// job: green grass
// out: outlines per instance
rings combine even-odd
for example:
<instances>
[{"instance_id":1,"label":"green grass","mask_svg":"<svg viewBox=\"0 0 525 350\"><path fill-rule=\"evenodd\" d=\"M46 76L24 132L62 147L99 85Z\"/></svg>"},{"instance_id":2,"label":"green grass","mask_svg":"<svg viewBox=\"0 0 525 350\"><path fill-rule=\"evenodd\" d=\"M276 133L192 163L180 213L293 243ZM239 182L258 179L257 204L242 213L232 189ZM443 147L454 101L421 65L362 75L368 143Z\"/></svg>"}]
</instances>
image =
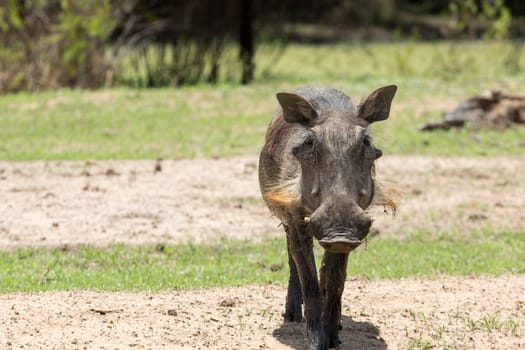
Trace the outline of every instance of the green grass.
<instances>
[{"instance_id":1,"label":"green grass","mask_svg":"<svg viewBox=\"0 0 525 350\"><path fill-rule=\"evenodd\" d=\"M98 95L87 91L59 91L32 95L26 94L13 95L0 99L0 118L2 125L0 131L0 158L11 160L58 159L137 159L163 157L171 158L226 155L247 153L247 149L261 143L266 116L234 107L235 99L242 98L242 91L235 91L229 87L218 89L193 88L175 91L167 89L136 91L123 89L106 92L110 97L106 100L103 91Z\"/></svg>"},{"instance_id":2,"label":"green grass","mask_svg":"<svg viewBox=\"0 0 525 350\"><path fill-rule=\"evenodd\" d=\"M356 102L378 86L394 83L399 86L390 120L373 126L378 145L387 154L468 155L523 154L525 128L517 127L503 132L469 130L426 133L417 132L417 127L424 122L441 118L442 113L464 99L488 89L502 89L508 92L521 92L525 82L525 55L517 54L509 42L489 42L423 43L406 42L389 44L290 45L279 60L275 61L275 49L270 45L262 45L257 52L257 82L247 87L228 84L236 77L223 76L218 86L200 85L192 87L143 90L124 87L100 91L59 90L34 94L24 93L0 96L0 159L14 160L61 159L136 159L206 157L257 154L263 142L265 130L276 107L275 92L293 89L301 85L330 85L349 93Z\"/></svg>"},{"instance_id":3,"label":"green grass","mask_svg":"<svg viewBox=\"0 0 525 350\"><path fill-rule=\"evenodd\" d=\"M21 248L13 252L0 252L0 292L87 289L114 290L145 290L186 289L217 286L231 286L255 283L286 283L288 270L284 238L276 238L257 243L246 241L224 240L212 246L179 245L135 246L115 245L103 248L81 246L68 250L37 248ZM493 233L485 232L460 237L450 234L431 239L423 235L415 235L402 240L377 238L370 241L367 247L363 247L351 254L348 270L349 276L361 275L372 278L433 277L443 274L454 275L481 274L525 273L525 262L522 255L525 250L525 234L521 232L503 232ZM318 261L322 249L316 249Z\"/></svg>"}]
</instances>

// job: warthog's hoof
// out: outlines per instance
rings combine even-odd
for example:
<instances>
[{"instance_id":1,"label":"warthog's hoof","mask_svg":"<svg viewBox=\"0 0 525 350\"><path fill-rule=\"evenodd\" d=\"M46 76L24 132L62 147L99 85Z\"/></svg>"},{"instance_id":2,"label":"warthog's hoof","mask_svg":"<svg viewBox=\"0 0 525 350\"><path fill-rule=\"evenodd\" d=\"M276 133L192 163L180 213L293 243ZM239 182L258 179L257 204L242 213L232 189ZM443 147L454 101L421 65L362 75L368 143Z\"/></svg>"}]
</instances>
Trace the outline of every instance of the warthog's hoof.
<instances>
[{"instance_id":1,"label":"warthog's hoof","mask_svg":"<svg viewBox=\"0 0 525 350\"><path fill-rule=\"evenodd\" d=\"M335 253L349 253L360 245L362 241L354 237L348 232L334 232L332 231L321 239L319 242L322 247L328 252Z\"/></svg>"}]
</instances>

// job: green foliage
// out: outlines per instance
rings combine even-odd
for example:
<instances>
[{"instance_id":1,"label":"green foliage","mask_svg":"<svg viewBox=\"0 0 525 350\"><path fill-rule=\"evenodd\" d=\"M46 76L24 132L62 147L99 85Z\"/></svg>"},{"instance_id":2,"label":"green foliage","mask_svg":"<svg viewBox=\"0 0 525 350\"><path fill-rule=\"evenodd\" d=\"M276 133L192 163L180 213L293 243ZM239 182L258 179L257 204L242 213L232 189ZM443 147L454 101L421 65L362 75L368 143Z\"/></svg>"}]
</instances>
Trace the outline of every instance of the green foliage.
<instances>
[{"instance_id":1,"label":"green foliage","mask_svg":"<svg viewBox=\"0 0 525 350\"><path fill-rule=\"evenodd\" d=\"M490 1L482 1L482 9L483 17L491 23L489 30L485 33L484 38L495 38L499 39L507 37L511 21L511 14L509 9L505 5L504 0L494 0Z\"/></svg>"},{"instance_id":2,"label":"green foliage","mask_svg":"<svg viewBox=\"0 0 525 350\"><path fill-rule=\"evenodd\" d=\"M276 238L257 243L247 241L223 240L213 245L197 246L193 244L133 246L116 245L104 248L81 246L69 250L63 249L21 248L13 252L0 252L1 292L86 289L121 290L155 290L200 288L214 286L232 286L256 283L286 283L288 275L286 245L284 238ZM349 276L363 275L372 278L395 278L416 276L434 277L444 274L459 275L484 274L525 273L525 263L522 258L522 253L525 248L525 234L521 232L465 234L459 240L457 234L447 234L432 239L422 233L410 236L402 240L377 238L350 255L348 271ZM316 246L317 265L323 250Z\"/></svg>"},{"instance_id":3,"label":"green foliage","mask_svg":"<svg viewBox=\"0 0 525 350\"><path fill-rule=\"evenodd\" d=\"M216 83L224 69L219 69L227 64L230 68L234 66L240 71L237 59L230 57L224 58L226 51L235 51L233 44L227 45L222 40L187 40L179 39L176 45L170 44L153 44L137 48L124 50L121 54L121 58L115 66L116 76L116 83L141 88L171 86L194 85L200 83Z\"/></svg>"},{"instance_id":4,"label":"green foliage","mask_svg":"<svg viewBox=\"0 0 525 350\"><path fill-rule=\"evenodd\" d=\"M22 26L22 22L18 8L15 0L8 0L7 11L8 17L7 15L8 20L13 27L17 29L18 29Z\"/></svg>"},{"instance_id":5,"label":"green foliage","mask_svg":"<svg viewBox=\"0 0 525 350\"><path fill-rule=\"evenodd\" d=\"M113 14L110 0L88 0L84 1L62 0L52 0L33 2L17 2L13 0L7 0L7 11L0 12L0 38L6 43L0 52L0 92L26 90L31 91L65 86L88 87L98 87L104 83L107 71L112 63L113 56L107 46L107 41L117 22Z\"/></svg>"},{"instance_id":6,"label":"green foliage","mask_svg":"<svg viewBox=\"0 0 525 350\"><path fill-rule=\"evenodd\" d=\"M64 80L72 82L71 86L100 86L104 77L103 57L105 48L104 44L114 28L116 21L111 15L111 6L109 0L93 0L85 1L61 0L61 11L58 17L58 23L54 26L52 34L46 39L52 44L61 46L61 64L64 71Z\"/></svg>"},{"instance_id":7,"label":"green foliage","mask_svg":"<svg viewBox=\"0 0 525 350\"><path fill-rule=\"evenodd\" d=\"M509 9L505 4L504 0L483 1L479 2L474 0L450 0L449 9L453 18L455 19L455 26L458 31L463 32L468 32L471 37L475 37L477 29L480 25L484 26L483 38L488 39L501 39L507 37L511 21L511 14Z\"/></svg>"},{"instance_id":8,"label":"green foliage","mask_svg":"<svg viewBox=\"0 0 525 350\"><path fill-rule=\"evenodd\" d=\"M4 45L0 49L0 92L33 91L63 87L90 88L113 85L114 80L119 84L137 87L152 87L189 85L203 83L229 83L242 81L242 67L264 67L256 72L256 78L264 82L270 75L266 69L270 65L248 62L241 64L238 49L239 17L244 18L235 1L215 2L208 0L195 5L191 2L158 2L152 5L145 1L105 0L48 0L30 1L0 0L0 39ZM425 1L413 7L408 1L380 0L341 0L307 4L298 9L293 2L268 2L257 7L256 16L261 37L281 39L287 35L287 26L302 25L293 22L309 22L309 34L302 37L323 38L323 28L333 32L332 37L338 37L337 24L375 23L397 27L398 32L412 39L418 39L428 26L441 33L448 32L449 25L435 14L449 4L449 12L455 24L452 37L499 39L507 38L512 18L508 3L503 0L484 1L466 0L444 0L437 2ZM400 74L418 75L419 69L411 58L411 46L401 50L397 50L389 57ZM321 70L329 69L330 75L324 77L340 76L339 67L330 64L324 56L318 65ZM276 62L267 54L269 45L262 43L257 48L273 66ZM416 21L411 18L410 12L419 14L433 13L432 17ZM436 59L438 66L454 68L447 72L454 76L457 64L440 65ZM521 67L514 61L509 66L511 70ZM461 61L461 69L469 68L468 62ZM121 59L118 54L124 46L125 52ZM519 14L519 8L515 4L512 9ZM292 67L297 70L301 65L296 62ZM184 20L173 20L175 14ZM319 51L325 50L325 46L318 46Z\"/></svg>"}]
</instances>

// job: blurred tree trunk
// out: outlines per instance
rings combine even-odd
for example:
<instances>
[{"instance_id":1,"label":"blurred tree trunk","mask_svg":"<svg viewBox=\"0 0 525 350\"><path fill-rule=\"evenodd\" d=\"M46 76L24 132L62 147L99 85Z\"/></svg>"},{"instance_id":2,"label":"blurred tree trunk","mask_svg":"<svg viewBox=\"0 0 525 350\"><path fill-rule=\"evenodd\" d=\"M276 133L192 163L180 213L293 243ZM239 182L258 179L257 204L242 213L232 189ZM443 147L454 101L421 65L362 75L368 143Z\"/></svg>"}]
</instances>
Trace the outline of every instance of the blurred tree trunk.
<instances>
[{"instance_id":1,"label":"blurred tree trunk","mask_svg":"<svg viewBox=\"0 0 525 350\"><path fill-rule=\"evenodd\" d=\"M253 4L252 0L241 0L240 27L240 35L239 37L240 51L239 55L242 67L242 71L241 84L247 84L253 80L254 72L254 64L253 60L255 43L254 42L253 13Z\"/></svg>"}]
</instances>

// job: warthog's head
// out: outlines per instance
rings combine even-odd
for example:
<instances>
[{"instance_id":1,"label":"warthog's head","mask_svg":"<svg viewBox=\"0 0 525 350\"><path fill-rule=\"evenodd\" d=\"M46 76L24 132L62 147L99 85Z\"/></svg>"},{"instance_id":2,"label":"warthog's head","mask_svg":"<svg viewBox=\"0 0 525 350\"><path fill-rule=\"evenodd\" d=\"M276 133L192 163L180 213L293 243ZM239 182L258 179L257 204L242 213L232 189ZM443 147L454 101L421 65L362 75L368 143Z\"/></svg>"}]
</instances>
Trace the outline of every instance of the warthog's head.
<instances>
[{"instance_id":1,"label":"warthog's head","mask_svg":"<svg viewBox=\"0 0 525 350\"><path fill-rule=\"evenodd\" d=\"M284 121L291 123L298 124L299 132L294 133L288 144L293 155L300 164L301 172L299 185L300 201L305 213L304 220L308 228L327 251L344 253L355 249L368 234L372 219L364 211L371 203L378 190L374 180L374 161L382 156L382 151L374 146L368 127L371 123L388 119L392 99L396 91L396 86L387 86L374 91L356 108L347 96L340 92L332 89L312 92L312 89L299 90L295 93L278 93L277 97L282 108Z\"/></svg>"}]
</instances>

